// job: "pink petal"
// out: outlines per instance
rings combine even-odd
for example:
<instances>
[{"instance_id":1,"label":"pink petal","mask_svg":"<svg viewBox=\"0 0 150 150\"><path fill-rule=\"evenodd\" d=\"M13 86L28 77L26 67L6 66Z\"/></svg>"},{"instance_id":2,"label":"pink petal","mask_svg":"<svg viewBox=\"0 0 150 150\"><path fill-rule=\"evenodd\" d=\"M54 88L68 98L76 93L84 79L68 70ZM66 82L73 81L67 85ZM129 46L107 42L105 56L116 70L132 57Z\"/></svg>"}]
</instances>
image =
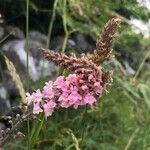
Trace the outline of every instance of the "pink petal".
<instances>
[{"instance_id":1,"label":"pink petal","mask_svg":"<svg viewBox=\"0 0 150 150\"><path fill-rule=\"evenodd\" d=\"M34 101L35 102L40 102L42 100L43 96L43 95L39 89L34 92L32 94Z\"/></svg>"},{"instance_id":2,"label":"pink petal","mask_svg":"<svg viewBox=\"0 0 150 150\"><path fill-rule=\"evenodd\" d=\"M40 114L38 113L42 112L44 111L40 108L39 103L35 103L33 107L33 114Z\"/></svg>"},{"instance_id":3,"label":"pink petal","mask_svg":"<svg viewBox=\"0 0 150 150\"><path fill-rule=\"evenodd\" d=\"M84 98L84 102L87 104L90 104L91 105L96 102L96 101L95 97L90 95L86 95Z\"/></svg>"},{"instance_id":4,"label":"pink petal","mask_svg":"<svg viewBox=\"0 0 150 150\"><path fill-rule=\"evenodd\" d=\"M45 116L47 117L52 115L52 111L53 112L56 105L56 103L51 100L49 102L43 105Z\"/></svg>"},{"instance_id":5,"label":"pink petal","mask_svg":"<svg viewBox=\"0 0 150 150\"><path fill-rule=\"evenodd\" d=\"M26 93L26 100L28 105L30 105L33 101L33 97L34 96L30 95L30 93Z\"/></svg>"}]
</instances>

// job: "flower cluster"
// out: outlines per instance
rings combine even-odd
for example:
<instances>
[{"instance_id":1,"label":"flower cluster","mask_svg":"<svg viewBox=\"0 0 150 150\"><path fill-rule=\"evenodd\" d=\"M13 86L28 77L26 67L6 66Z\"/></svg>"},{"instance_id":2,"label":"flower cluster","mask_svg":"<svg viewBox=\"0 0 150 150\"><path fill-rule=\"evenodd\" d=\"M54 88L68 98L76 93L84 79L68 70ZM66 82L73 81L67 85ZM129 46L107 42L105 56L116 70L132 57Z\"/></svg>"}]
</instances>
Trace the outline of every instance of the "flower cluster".
<instances>
[{"instance_id":1,"label":"flower cluster","mask_svg":"<svg viewBox=\"0 0 150 150\"><path fill-rule=\"evenodd\" d=\"M75 109L79 106L88 104L91 105L95 104L97 96L98 97L101 93L102 94L103 89L103 85L100 74L98 78L89 70L85 69L81 68L83 69L78 69L74 74L70 74L66 77L62 76L57 77L57 78L54 82L50 81L45 84L42 91L38 90L34 92L30 95L29 93L25 94L27 95L26 99L28 103L28 105L33 105L33 114L38 114L43 111L46 117L51 116L55 108L63 108L74 107Z\"/></svg>"},{"instance_id":2,"label":"flower cluster","mask_svg":"<svg viewBox=\"0 0 150 150\"><path fill-rule=\"evenodd\" d=\"M98 65L109 58L111 54L111 45L116 32L117 28L121 22L121 20L117 18L113 18L106 24L104 32L101 37L97 40L96 47L93 54L89 55L82 55L78 59L75 55L70 56L50 50L41 48L45 58L53 62L58 65L64 69L67 69L74 72L74 74L70 74L68 77L60 76L53 82L51 81L47 82L42 91L38 90L32 93L31 96L28 92L26 99L29 105L33 105L33 113L36 114L43 112L45 113L45 116L51 116L55 108L63 108L74 107L75 109L79 106L88 104L92 105L96 103L96 99L100 96L106 87L107 84L111 81L112 77L112 71L106 72L104 70L101 66Z\"/></svg>"},{"instance_id":3,"label":"flower cluster","mask_svg":"<svg viewBox=\"0 0 150 150\"><path fill-rule=\"evenodd\" d=\"M32 113L27 110L23 111L23 115L17 118L11 129L7 130L6 131L2 138L0 136L0 147L2 147L7 141L16 131L17 126L23 121L24 121L28 118L29 119L33 118L33 115L34 114L44 113L46 117L51 116L55 108L66 108L70 107L77 108L82 105L93 105L96 103L96 99L100 96L110 82L112 82L112 78L113 72L111 71L106 72L104 68L102 68L99 64L110 58L112 49L111 48L112 43L115 36L117 28L122 21L118 18L113 18L105 24L104 31L102 36L98 38L96 44L96 48L92 54L83 54L78 57L74 55L67 56L63 53L59 53L55 51L47 49L39 48L43 53L44 57L49 61L51 61L63 69L68 70L74 72L67 77L61 76L57 77L57 78L54 82L50 81L46 83L42 90L37 90L31 94L29 93L26 94L26 100L28 105L34 107Z\"/></svg>"}]
</instances>

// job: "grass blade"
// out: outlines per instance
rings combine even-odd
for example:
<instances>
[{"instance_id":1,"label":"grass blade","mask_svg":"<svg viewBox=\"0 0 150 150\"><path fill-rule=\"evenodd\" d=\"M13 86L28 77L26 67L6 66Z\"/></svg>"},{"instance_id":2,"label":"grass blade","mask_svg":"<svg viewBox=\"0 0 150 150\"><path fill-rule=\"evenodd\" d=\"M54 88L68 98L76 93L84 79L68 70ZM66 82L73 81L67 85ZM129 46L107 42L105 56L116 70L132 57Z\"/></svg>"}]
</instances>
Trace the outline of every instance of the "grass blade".
<instances>
[{"instance_id":1,"label":"grass blade","mask_svg":"<svg viewBox=\"0 0 150 150\"><path fill-rule=\"evenodd\" d=\"M15 68L12 62L5 56L4 56L6 64L11 76L15 83L18 89L20 95L22 99L22 102L25 103L26 103L25 98L25 91L23 87L23 85L21 81L20 77Z\"/></svg>"}]
</instances>

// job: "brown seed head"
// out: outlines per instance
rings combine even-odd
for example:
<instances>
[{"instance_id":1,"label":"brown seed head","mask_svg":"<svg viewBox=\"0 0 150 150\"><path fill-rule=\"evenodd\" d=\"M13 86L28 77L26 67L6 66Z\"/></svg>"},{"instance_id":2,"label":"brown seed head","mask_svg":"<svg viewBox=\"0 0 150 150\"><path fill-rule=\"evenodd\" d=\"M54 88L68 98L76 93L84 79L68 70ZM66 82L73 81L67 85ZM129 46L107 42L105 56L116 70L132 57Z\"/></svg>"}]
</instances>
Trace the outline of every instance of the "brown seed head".
<instances>
[{"instance_id":1,"label":"brown seed head","mask_svg":"<svg viewBox=\"0 0 150 150\"><path fill-rule=\"evenodd\" d=\"M96 63L101 63L108 59L109 58L110 58L112 51L111 47L112 45L113 40L116 34L117 29L121 22L121 19L117 18L112 18L114 19L109 20L104 27L104 30L101 37L98 38L96 44L96 49L94 50L94 54L88 55L86 56L90 59L88 60L91 60Z\"/></svg>"}]
</instances>

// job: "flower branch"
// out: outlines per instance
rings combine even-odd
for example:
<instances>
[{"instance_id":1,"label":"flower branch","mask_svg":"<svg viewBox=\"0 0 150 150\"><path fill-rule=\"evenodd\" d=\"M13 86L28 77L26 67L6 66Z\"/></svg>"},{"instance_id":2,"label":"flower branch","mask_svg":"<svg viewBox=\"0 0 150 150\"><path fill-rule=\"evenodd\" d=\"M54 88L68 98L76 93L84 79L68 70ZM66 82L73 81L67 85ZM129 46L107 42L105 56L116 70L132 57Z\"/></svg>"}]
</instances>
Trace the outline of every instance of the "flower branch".
<instances>
[{"instance_id":1,"label":"flower branch","mask_svg":"<svg viewBox=\"0 0 150 150\"><path fill-rule=\"evenodd\" d=\"M6 129L6 131L2 131L2 135L0 138L0 147L2 147L10 138L18 135L22 135L15 131L20 123L27 120L27 118L34 118L34 114L44 113L46 118L52 115L55 109L59 109L60 108L65 109L69 107L76 109L80 106L87 105L91 106L96 104L98 98L102 95L105 90L108 83L112 81L112 71L106 72L102 67L97 64L101 63L109 58L111 54L111 48L112 42L116 32L117 28L121 22L121 20L117 18L113 18L105 24L104 32L101 37L97 39L96 48L93 54L89 55L82 54L78 59L75 55L68 56L64 54L41 48L44 56L47 60L52 61L57 65L65 69L72 71L67 77L63 76L58 76L55 81L49 81L45 83L44 89L38 89L32 93L26 93L26 99L27 105L31 108L32 112L29 112L29 110L24 111L22 115L17 115L16 118L8 118L12 128Z\"/></svg>"}]
</instances>

